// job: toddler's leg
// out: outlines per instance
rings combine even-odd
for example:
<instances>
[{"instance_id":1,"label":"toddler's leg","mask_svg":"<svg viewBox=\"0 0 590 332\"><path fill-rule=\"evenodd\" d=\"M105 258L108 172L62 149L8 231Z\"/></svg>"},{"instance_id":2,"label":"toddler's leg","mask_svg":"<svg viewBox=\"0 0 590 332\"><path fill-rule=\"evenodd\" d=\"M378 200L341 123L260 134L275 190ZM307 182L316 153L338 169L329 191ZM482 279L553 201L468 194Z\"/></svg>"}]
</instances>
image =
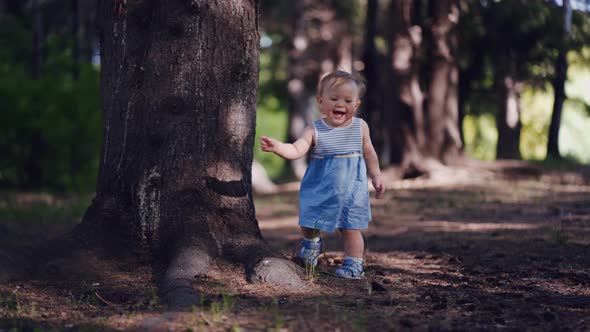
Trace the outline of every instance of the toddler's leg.
<instances>
[{"instance_id":1,"label":"toddler's leg","mask_svg":"<svg viewBox=\"0 0 590 332\"><path fill-rule=\"evenodd\" d=\"M311 228L300 226L301 232L303 237L307 239L319 238L320 234L320 230Z\"/></svg>"},{"instance_id":2,"label":"toddler's leg","mask_svg":"<svg viewBox=\"0 0 590 332\"><path fill-rule=\"evenodd\" d=\"M344 248L345 256L343 264L340 268L335 271L336 275L343 278L360 279L363 275L363 264L364 242L360 229L339 229L344 239Z\"/></svg>"},{"instance_id":3,"label":"toddler's leg","mask_svg":"<svg viewBox=\"0 0 590 332\"><path fill-rule=\"evenodd\" d=\"M339 229L344 239L344 251L346 256L362 258L364 253L364 241L360 229Z\"/></svg>"},{"instance_id":4,"label":"toddler's leg","mask_svg":"<svg viewBox=\"0 0 590 332\"><path fill-rule=\"evenodd\" d=\"M297 254L298 261L304 266L316 266L318 258L321 252L322 243L319 234L320 236L319 230L305 227L301 227L301 231L303 236L301 243L301 247Z\"/></svg>"}]
</instances>

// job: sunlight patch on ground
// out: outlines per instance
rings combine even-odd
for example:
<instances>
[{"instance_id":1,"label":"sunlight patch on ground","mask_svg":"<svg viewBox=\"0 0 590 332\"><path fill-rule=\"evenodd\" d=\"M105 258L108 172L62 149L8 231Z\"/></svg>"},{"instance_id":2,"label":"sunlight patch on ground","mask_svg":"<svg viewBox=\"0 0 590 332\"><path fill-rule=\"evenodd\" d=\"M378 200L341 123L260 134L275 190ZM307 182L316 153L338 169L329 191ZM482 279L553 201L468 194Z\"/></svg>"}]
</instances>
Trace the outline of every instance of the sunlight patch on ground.
<instances>
[{"instance_id":1,"label":"sunlight patch on ground","mask_svg":"<svg viewBox=\"0 0 590 332\"><path fill-rule=\"evenodd\" d=\"M290 227L297 228L298 222L298 216L288 216L290 217L272 218L261 220L259 220L259 225L262 230L276 229L283 228L288 228Z\"/></svg>"},{"instance_id":2,"label":"sunlight patch on ground","mask_svg":"<svg viewBox=\"0 0 590 332\"><path fill-rule=\"evenodd\" d=\"M455 232L484 232L500 230L526 230L537 229L541 226L522 223L469 223L442 221L424 221L419 223L421 229L426 232L438 231Z\"/></svg>"},{"instance_id":3,"label":"sunlight patch on ground","mask_svg":"<svg viewBox=\"0 0 590 332\"><path fill-rule=\"evenodd\" d=\"M535 287L546 291L549 293L554 293L562 295L571 295L569 296L583 295L588 296L589 292L588 287L582 284L572 285L568 285L563 279L559 280L555 278L532 277L530 278L524 278L520 281L525 285L530 285Z\"/></svg>"}]
</instances>

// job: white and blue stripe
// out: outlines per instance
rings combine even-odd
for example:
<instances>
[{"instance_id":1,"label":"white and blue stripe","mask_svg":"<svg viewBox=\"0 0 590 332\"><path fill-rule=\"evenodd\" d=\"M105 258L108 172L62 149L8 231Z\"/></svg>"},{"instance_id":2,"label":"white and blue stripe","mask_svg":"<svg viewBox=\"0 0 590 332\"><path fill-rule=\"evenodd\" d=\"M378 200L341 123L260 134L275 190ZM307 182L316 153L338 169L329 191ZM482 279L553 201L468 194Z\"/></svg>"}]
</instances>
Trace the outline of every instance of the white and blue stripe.
<instances>
[{"instance_id":1,"label":"white and blue stripe","mask_svg":"<svg viewBox=\"0 0 590 332\"><path fill-rule=\"evenodd\" d=\"M350 125L346 127L338 127L334 128L327 125L323 118L314 122L315 132L315 144L312 155L337 155L355 153L362 153L363 149L362 128L362 124L363 120L354 116Z\"/></svg>"}]
</instances>

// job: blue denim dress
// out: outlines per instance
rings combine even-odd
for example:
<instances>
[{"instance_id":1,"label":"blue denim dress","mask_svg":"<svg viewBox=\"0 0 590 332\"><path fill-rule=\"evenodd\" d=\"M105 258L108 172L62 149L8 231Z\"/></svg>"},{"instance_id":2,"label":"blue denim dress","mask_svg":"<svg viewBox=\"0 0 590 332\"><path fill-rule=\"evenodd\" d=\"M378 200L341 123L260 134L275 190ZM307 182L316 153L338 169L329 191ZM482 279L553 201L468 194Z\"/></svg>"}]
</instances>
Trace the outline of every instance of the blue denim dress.
<instances>
[{"instance_id":1,"label":"blue denim dress","mask_svg":"<svg viewBox=\"0 0 590 332\"><path fill-rule=\"evenodd\" d=\"M299 225L324 231L333 231L338 228L351 229L367 229L371 216L366 165L363 157L362 142L362 119L355 117L350 125L344 128L331 128L321 119L314 122L316 142L311 157L311 161L302 181L299 196Z\"/></svg>"}]
</instances>

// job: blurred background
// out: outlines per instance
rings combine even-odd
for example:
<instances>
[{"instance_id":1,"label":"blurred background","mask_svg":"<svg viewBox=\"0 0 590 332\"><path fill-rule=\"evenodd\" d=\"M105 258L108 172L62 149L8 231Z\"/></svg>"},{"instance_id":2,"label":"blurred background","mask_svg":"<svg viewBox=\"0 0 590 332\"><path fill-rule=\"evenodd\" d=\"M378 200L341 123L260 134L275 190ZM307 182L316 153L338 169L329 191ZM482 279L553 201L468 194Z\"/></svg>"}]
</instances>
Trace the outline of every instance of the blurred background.
<instances>
[{"instance_id":1,"label":"blurred background","mask_svg":"<svg viewBox=\"0 0 590 332\"><path fill-rule=\"evenodd\" d=\"M280 1L260 0L260 75L256 133L288 141L296 139L304 127L319 116L315 104L317 82L321 76L336 69L358 72L367 80L367 89L359 115L368 122L383 166L395 168L400 176L411 177L426 173L433 167L457 163L468 158L484 160L519 159L550 165L590 163L590 65L590 0L549 1L541 0L318 0ZM2 113L0 124L0 189L63 192L90 192L94 190L102 138L99 77L100 73L99 39L96 33L96 0L0 0L0 106ZM289 163L272 154L261 153L257 138L254 157L274 182L292 181L302 176L306 160Z\"/></svg>"}]
</instances>

